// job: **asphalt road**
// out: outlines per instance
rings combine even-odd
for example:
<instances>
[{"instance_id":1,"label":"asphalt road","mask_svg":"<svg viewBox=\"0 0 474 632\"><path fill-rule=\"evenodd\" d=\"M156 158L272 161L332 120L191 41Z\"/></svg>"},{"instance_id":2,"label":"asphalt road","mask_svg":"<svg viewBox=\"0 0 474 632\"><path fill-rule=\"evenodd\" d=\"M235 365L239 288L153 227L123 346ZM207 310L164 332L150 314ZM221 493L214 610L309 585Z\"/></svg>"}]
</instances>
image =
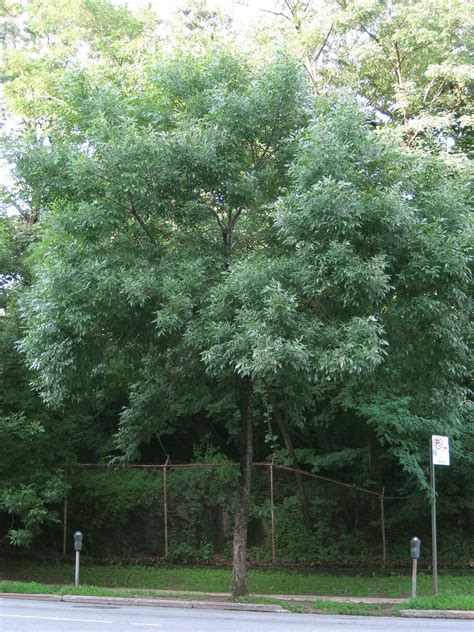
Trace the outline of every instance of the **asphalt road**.
<instances>
[{"instance_id":1,"label":"asphalt road","mask_svg":"<svg viewBox=\"0 0 474 632\"><path fill-rule=\"evenodd\" d=\"M413 619L396 618L331 616L277 613L233 612L213 610L199 610L129 606L112 606L19 600L0 599L0 631L5 632L127 632L151 630L171 632L336 632L344 631L365 632L402 632L418 630L423 627L423 632L473 632L473 621L463 620Z\"/></svg>"}]
</instances>

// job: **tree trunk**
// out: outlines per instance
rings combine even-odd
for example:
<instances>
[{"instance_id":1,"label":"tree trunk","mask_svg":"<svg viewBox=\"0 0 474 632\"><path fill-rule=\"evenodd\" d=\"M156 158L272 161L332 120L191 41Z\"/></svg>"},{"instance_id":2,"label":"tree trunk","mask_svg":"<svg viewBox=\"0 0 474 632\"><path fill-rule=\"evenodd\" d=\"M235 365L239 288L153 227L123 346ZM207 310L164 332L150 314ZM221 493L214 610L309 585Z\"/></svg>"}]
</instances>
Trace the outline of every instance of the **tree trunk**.
<instances>
[{"instance_id":1,"label":"tree trunk","mask_svg":"<svg viewBox=\"0 0 474 632\"><path fill-rule=\"evenodd\" d=\"M297 468L298 466L293 444L291 437L280 409L273 394L269 388L267 391L276 421L288 452L293 467ZM297 493L301 507L304 521L308 529L312 530L313 522L309 507L309 503L305 491L304 479L300 473L296 473Z\"/></svg>"},{"instance_id":2,"label":"tree trunk","mask_svg":"<svg viewBox=\"0 0 474 632\"><path fill-rule=\"evenodd\" d=\"M241 436L242 440L240 468L239 495L235 518L233 552L233 578L232 593L234 597L248 595L247 570L247 537L253 455L253 434L251 410L252 394L252 379L247 376L243 378L236 376L241 422Z\"/></svg>"}]
</instances>

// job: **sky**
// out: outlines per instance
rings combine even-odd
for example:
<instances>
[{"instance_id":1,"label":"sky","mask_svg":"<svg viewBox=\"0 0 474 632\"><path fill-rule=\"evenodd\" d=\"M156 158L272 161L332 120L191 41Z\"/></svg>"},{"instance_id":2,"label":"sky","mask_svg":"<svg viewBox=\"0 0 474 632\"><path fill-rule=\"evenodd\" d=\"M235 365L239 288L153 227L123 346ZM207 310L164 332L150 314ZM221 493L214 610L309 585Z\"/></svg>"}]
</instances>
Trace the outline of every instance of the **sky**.
<instances>
[{"instance_id":1,"label":"sky","mask_svg":"<svg viewBox=\"0 0 474 632\"><path fill-rule=\"evenodd\" d=\"M232 16L237 24L241 24L243 28L245 23L256 18L264 10L274 10L278 4L278 0L208 0L207 3L210 8L219 8ZM171 17L174 12L186 4L186 0L112 0L117 4L125 4L132 9L141 8L151 5L157 12L163 18Z\"/></svg>"}]
</instances>

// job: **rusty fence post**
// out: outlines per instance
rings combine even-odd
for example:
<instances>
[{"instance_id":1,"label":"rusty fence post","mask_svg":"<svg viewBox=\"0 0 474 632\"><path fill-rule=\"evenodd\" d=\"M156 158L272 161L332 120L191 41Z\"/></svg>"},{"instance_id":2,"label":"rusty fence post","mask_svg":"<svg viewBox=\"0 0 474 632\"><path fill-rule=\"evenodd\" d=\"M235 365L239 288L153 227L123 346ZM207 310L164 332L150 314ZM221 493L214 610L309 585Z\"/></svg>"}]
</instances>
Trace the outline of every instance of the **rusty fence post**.
<instances>
[{"instance_id":1,"label":"rusty fence post","mask_svg":"<svg viewBox=\"0 0 474 632\"><path fill-rule=\"evenodd\" d=\"M381 496L380 497L380 504L381 524L382 546L383 563L386 564L387 562L386 539L385 528L384 500L384 492L385 488L383 487Z\"/></svg>"},{"instance_id":2,"label":"rusty fence post","mask_svg":"<svg viewBox=\"0 0 474 632\"><path fill-rule=\"evenodd\" d=\"M272 550L272 563L275 564L276 560L275 535L275 521L274 498L274 470L273 459L269 466L270 488L271 516L271 528Z\"/></svg>"},{"instance_id":3,"label":"rusty fence post","mask_svg":"<svg viewBox=\"0 0 474 632\"><path fill-rule=\"evenodd\" d=\"M67 525L68 503L67 480L68 471L67 470L67 465L66 463L64 470L65 495L64 499L63 520L63 550L62 552L64 557L66 556L67 538Z\"/></svg>"},{"instance_id":4,"label":"rusty fence post","mask_svg":"<svg viewBox=\"0 0 474 632\"><path fill-rule=\"evenodd\" d=\"M168 555L168 507L167 484L167 470L169 462L169 457L167 457L163 470L163 493L164 515L164 535L165 553L165 557L169 556Z\"/></svg>"}]
</instances>

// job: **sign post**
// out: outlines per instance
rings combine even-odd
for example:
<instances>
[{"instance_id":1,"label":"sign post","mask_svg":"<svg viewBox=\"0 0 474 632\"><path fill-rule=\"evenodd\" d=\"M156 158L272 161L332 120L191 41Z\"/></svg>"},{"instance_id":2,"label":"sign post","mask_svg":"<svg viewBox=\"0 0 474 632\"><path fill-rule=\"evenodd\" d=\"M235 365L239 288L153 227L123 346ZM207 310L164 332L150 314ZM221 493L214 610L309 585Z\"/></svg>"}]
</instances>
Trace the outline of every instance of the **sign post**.
<instances>
[{"instance_id":1,"label":"sign post","mask_svg":"<svg viewBox=\"0 0 474 632\"><path fill-rule=\"evenodd\" d=\"M432 558L433 580L433 594L438 595L438 580L437 557L437 537L436 514L436 489L435 466L438 465L450 466L449 437L436 435L432 435L431 439L430 462L431 485L432 489L431 508L432 536Z\"/></svg>"}]
</instances>

